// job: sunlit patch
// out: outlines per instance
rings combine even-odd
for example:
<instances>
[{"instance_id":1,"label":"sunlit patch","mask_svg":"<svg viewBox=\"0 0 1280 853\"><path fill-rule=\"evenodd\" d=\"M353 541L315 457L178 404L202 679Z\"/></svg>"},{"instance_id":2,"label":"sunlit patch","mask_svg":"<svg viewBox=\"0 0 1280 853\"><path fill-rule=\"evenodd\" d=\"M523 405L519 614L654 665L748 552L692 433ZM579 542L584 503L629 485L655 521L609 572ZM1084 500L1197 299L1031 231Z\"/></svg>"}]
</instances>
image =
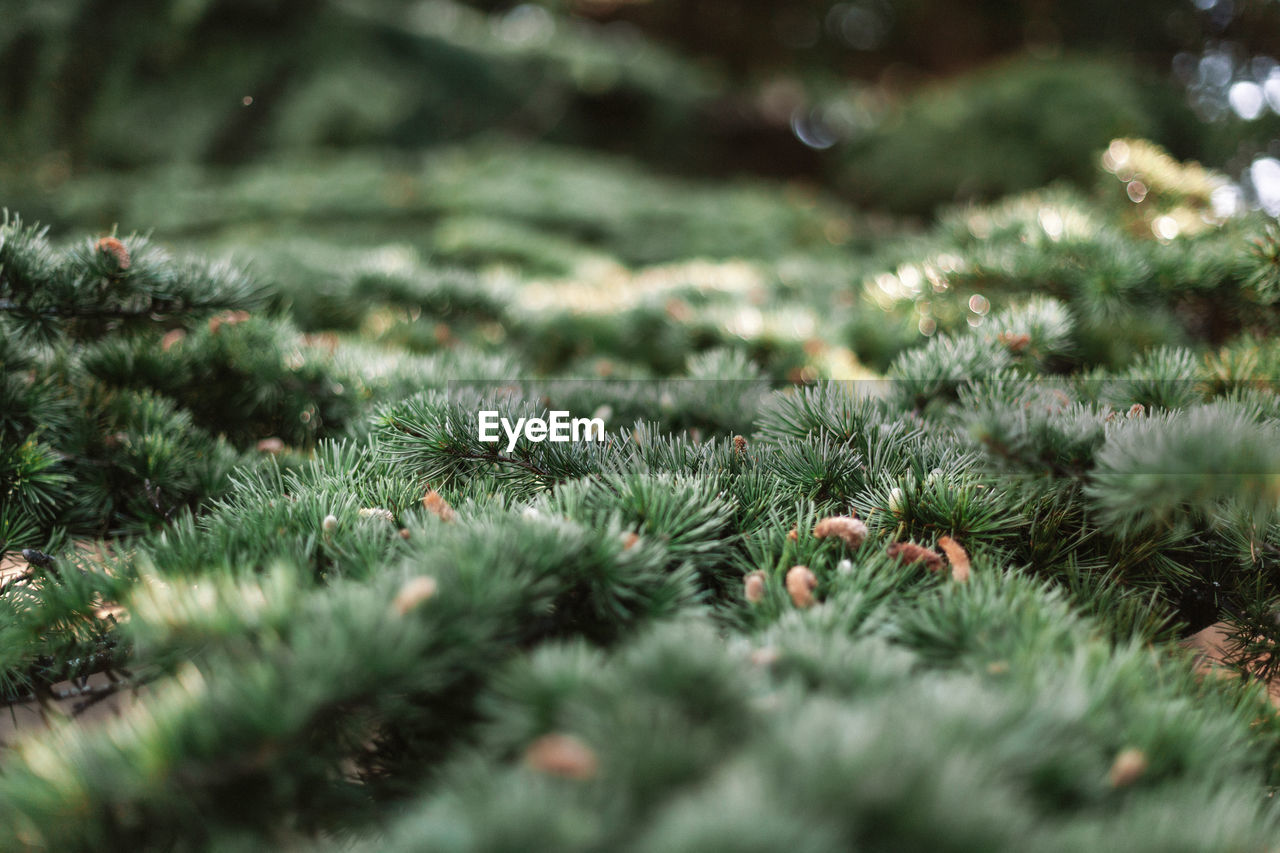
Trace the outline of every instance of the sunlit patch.
<instances>
[{"instance_id":1,"label":"sunlit patch","mask_svg":"<svg viewBox=\"0 0 1280 853\"><path fill-rule=\"evenodd\" d=\"M1263 88L1254 82L1245 80L1234 83L1228 91L1228 102L1234 112L1242 119L1251 121L1258 118L1266 105L1266 100Z\"/></svg>"},{"instance_id":2,"label":"sunlit patch","mask_svg":"<svg viewBox=\"0 0 1280 853\"><path fill-rule=\"evenodd\" d=\"M1280 216L1280 160L1272 157L1264 157L1253 161L1249 171L1249 175L1257 197L1259 206L1270 216Z\"/></svg>"},{"instance_id":3,"label":"sunlit patch","mask_svg":"<svg viewBox=\"0 0 1280 853\"><path fill-rule=\"evenodd\" d=\"M1042 207L1038 214L1037 218L1046 235L1055 242L1061 239L1063 232L1064 224L1061 216L1057 211L1050 207Z\"/></svg>"},{"instance_id":4,"label":"sunlit patch","mask_svg":"<svg viewBox=\"0 0 1280 853\"><path fill-rule=\"evenodd\" d=\"M1103 156L1103 165L1109 171L1116 172L1128 163L1129 155L1129 145L1124 139L1115 139L1109 145Z\"/></svg>"},{"instance_id":5,"label":"sunlit patch","mask_svg":"<svg viewBox=\"0 0 1280 853\"><path fill-rule=\"evenodd\" d=\"M651 267L634 272L616 264L608 264L582 270L573 278L529 282L520 289L516 298L524 311L569 311L582 314L607 314L635 307L658 296L670 297L682 292L746 295L764 290L765 284L763 273L755 266L745 261L735 260L716 262L702 260Z\"/></svg>"},{"instance_id":6,"label":"sunlit patch","mask_svg":"<svg viewBox=\"0 0 1280 853\"><path fill-rule=\"evenodd\" d=\"M1280 66L1271 70L1262 87L1264 96L1271 110L1276 113L1280 114Z\"/></svg>"},{"instance_id":7,"label":"sunlit patch","mask_svg":"<svg viewBox=\"0 0 1280 853\"><path fill-rule=\"evenodd\" d=\"M904 289L912 293L917 293L921 291L922 275L921 271L915 265L904 265L898 268L898 278Z\"/></svg>"},{"instance_id":8,"label":"sunlit patch","mask_svg":"<svg viewBox=\"0 0 1280 853\"><path fill-rule=\"evenodd\" d=\"M1102 166L1122 182L1127 200L1136 205L1133 216L1136 227L1148 229L1158 240L1169 241L1181 236L1190 236L1221 224L1241 210L1242 195L1239 188L1223 175L1204 168L1196 162L1180 162L1151 142L1134 139L1117 139L1110 144L1102 157Z\"/></svg>"},{"instance_id":9,"label":"sunlit patch","mask_svg":"<svg viewBox=\"0 0 1280 853\"><path fill-rule=\"evenodd\" d=\"M1165 215L1156 218L1152 223L1152 232L1160 239L1166 241L1170 241L1178 237L1181 230L1177 220L1173 216Z\"/></svg>"}]
</instances>

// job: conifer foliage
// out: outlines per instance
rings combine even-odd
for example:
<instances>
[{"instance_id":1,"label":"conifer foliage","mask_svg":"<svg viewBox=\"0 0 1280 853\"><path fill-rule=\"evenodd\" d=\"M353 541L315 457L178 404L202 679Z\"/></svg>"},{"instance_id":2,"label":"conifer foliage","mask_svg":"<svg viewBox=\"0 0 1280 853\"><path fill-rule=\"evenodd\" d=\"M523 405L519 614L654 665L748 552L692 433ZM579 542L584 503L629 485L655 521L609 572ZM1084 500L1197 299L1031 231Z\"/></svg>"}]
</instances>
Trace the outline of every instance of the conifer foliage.
<instances>
[{"instance_id":1,"label":"conifer foliage","mask_svg":"<svg viewBox=\"0 0 1280 853\"><path fill-rule=\"evenodd\" d=\"M683 236L600 270L581 259L553 276L534 251L464 262L354 244L303 260L295 234L256 243L257 268L169 253L141 236L56 240L10 215L0 232L0 551L0 697L19 721L0 758L0 849L597 850L896 850L1267 849L1280 835L1270 788L1279 779L1280 727L1268 695L1280 633L1280 410L1273 386L1275 226L1253 215L1203 216L1205 178L1128 139L1123 147L1150 184L1150 208L1116 199L1113 169L1094 192L1053 189L948 213L929 231L817 249L806 226L745 261L692 261L671 247L713 241L728 214L691 207ZM604 441L485 443L476 431L482 409L516 421L567 410L605 422ZM539 226L513 193L489 199L491 217L586 238L590 200ZM1179 641L1212 624L1230 638L1217 677L1207 677ZM596 255L632 251L634 234L596 230ZM563 347L566 322L590 332L586 350ZM839 205L826 199L796 221L818 224ZM747 192L746 222L774 189ZM303 288L323 264L326 292ZM674 344L653 358L655 329Z\"/></svg>"}]
</instances>

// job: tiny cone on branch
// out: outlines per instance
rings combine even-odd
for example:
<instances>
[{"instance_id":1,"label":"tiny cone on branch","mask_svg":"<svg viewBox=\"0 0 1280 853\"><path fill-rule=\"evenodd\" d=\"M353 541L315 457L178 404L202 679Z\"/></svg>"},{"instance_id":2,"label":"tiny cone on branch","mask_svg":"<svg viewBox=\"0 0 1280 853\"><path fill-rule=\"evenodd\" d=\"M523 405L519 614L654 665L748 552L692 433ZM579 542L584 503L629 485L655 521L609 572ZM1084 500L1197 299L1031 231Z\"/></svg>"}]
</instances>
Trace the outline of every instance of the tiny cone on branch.
<instances>
[{"instance_id":1,"label":"tiny cone on branch","mask_svg":"<svg viewBox=\"0 0 1280 853\"><path fill-rule=\"evenodd\" d=\"M911 542L896 542L890 544L887 549L888 555L892 558L896 558L901 562L907 564L922 563L932 572L940 571L945 567L942 557L931 549Z\"/></svg>"},{"instance_id":2,"label":"tiny cone on branch","mask_svg":"<svg viewBox=\"0 0 1280 853\"><path fill-rule=\"evenodd\" d=\"M623 550L628 550L634 546L639 540L639 535L632 531L622 533Z\"/></svg>"},{"instance_id":3,"label":"tiny cone on branch","mask_svg":"<svg viewBox=\"0 0 1280 853\"><path fill-rule=\"evenodd\" d=\"M780 653L776 648L769 646L753 649L750 655L750 660L753 665L764 668L771 666L780 659Z\"/></svg>"},{"instance_id":4,"label":"tiny cone on branch","mask_svg":"<svg viewBox=\"0 0 1280 853\"><path fill-rule=\"evenodd\" d=\"M832 537L840 538L850 549L856 549L865 541L868 531L865 523L853 516L832 516L819 521L813 530L814 537L821 539Z\"/></svg>"},{"instance_id":5,"label":"tiny cone on branch","mask_svg":"<svg viewBox=\"0 0 1280 853\"><path fill-rule=\"evenodd\" d=\"M232 326L249 320L251 316L248 311L242 310L232 310L223 312L209 319L208 324L209 331L214 334L217 334L222 326Z\"/></svg>"},{"instance_id":6,"label":"tiny cone on branch","mask_svg":"<svg viewBox=\"0 0 1280 853\"><path fill-rule=\"evenodd\" d=\"M422 501L423 507L446 523L456 521L456 513L449 503L434 489L430 489L423 497Z\"/></svg>"},{"instance_id":7,"label":"tiny cone on branch","mask_svg":"<svg viewBox=\"0 0 1280 853\"><path fill-rule=\"evenodd\" d=\"M403 584L392 602L392 611L399 616L404 616L435 595L438 588L437 580L430 576L419 576L410 579Z\"/></svg>"},{"instance_id":8,"label":"tiny cone on branch","mask_svg":"<svg viewBox=\"0 0 1280 853\"><path fill-rule=\"evenodd\" d=\"M97 251L113 258L118 269L123 272L131 267L131 258L127 247L123 242L114 236L108 236L98 240L96 244Z\"/></svg>"},{"instance_id":9,"label":"tiny cone on branch","mask_svg":"<svg viewBox=\"0 0 1280 853\"><path fill-rule=\"evenodd\" d=\"M1143 776L1148 767L1148 759L1141 750L1134 748L1127 748L1117 754L1110 769L1108 776L1109 785L1114 788L1122 788L1131 785Z\"/></svg>"},{"instance_id":10,"label":"tiny cone on branch","mask_svg":"<svg viewBox=\"0 0 1280 853\"><path fill-rule=\"evenodd\" d=\"M597 774L598 762L593 750L575 736L553 733L542 736L529 745L524 755L525 763L534 770L547 775L576 780L589 780Z\"/></svg>"},{"instance_id":11,"label":"tiny cone on branch","mask_svg":"<svg viewBox=\"0 0 1280 853\"><path fill-rule=\"evenodd\" d=\"M764 571L753 571L744 577L744 596L748 602L754 604L758 603L764 599L766 592L766 581Z\"/></svg>"},{"instance_id":12,"label":"tiny cone on branch","mask_svg":"<svg viewBox=\"0 0 1280 853\"><path fill-rule=\"evenodd\" d=\"M1031 341L1030 335L1026 333L1001 332L997 337L998 342L1005 346L1010 352L1016 355L1022 353L1029 345Z\"/></svg>"},{"instance_id":13,"label":"tiny cone on branch","mask_svg":"<svg viewBox=\"0 0 1280 853\"><path fill-rule=\"evenodd\" d=\"M813 572L807 567L802 565L795 565L788 571L785 582L786 588L795 605L802 609L811 607L815 602L813 591L817 585L817 579Z\"/></svg>"},{"instance_id":14,"label":"tiny cone on branch","mask_svg":"<svg viewBox=\"0 0 1280 853\"><path fill-rule=\"evenodd\" d=\"M278 455L285 451L285 445L282 439L275 437L269 437L261 440L257 443L256 448L260 453L265 453L273 455Z\"/></svg>"},{"instance_id":15,"label":"tiny cone on branch","mask_svg":"<svg viewBox=\"0 0 1280 853\"><path fill-rule=\"evenodd\" d=\"M951 576L953 580L961 582L968 580L970 573L970 559L964 548L956 541L949 536L944 535L938 539L938 545L946 555L947 559L951 566Z\"/></svg>"},{"instance_id":16,"label":"tiny cone on branch","mask_svg":"<svg viewBox=\"0 0 1280 853\"><path fill-rule=\"evenodd\" d=\"M186 337L186 332L182 329L171 329L161 338L161 348L164 353L169 351Z\"/></svg>"},{"instance_id":17,"label":"tiny cone on branch","mask_svg":"<svg viewBox=\"0 0 1280 853\"><path fill-rule=\"evenodd\" d=\"M794 542L798 541L798 531L795 526L788 531L787 536L788 541Z\"/></svg>"},{"instance_id":18,"label":"tiny cone on branch","mask_svg":"<svg viewBox=\"0 0 1280 853\"><path fill-rule=\"evenodd\" d=\"M747 448L747 442L746 438L740 435L736 435L733 439L733 444L736 455L740 457L744 456Z\"/></svg>"}]
</instances>

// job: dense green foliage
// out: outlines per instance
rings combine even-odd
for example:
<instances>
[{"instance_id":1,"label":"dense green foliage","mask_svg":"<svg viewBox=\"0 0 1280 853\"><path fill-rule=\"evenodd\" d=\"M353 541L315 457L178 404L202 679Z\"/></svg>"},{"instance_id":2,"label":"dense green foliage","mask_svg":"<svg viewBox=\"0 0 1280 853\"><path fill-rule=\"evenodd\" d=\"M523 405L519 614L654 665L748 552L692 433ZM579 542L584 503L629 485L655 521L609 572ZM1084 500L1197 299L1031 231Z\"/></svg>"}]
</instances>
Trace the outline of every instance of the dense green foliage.
<instances>
[{"instance_id":1,"label":"dense green foliage","mask_svg":"<svg viewBox=\"0 0 1280 853\"><path fill-rule=\"evenodd\" d=\"M1278 734L1254 676L1268 671L1277 596L1277 402L1269 383L1276 230L1251 217L1200 223L1198 232L1161 239L1151 219L1198 209L1204 177L1131 140L1127 149L1152 190L1142 206L1119 200L1108 172L1090 194L1053 190L950 213L932 231L871 243L869 227L831 200L788 199L764 185L728 191L676 184L647 199L644 174L533 151L528 168L496 174L483 152L454 155L452 172L420 168L420 200L453 177L469 191L420 202L433 218L469 217L538 235L514 253L470 223L478 255L437 255L442 226L418 228L419 242L376 245L340 185L287 223L266 171L248 170L200 191L199 226L178 226L191 247L235 246L251 194L262 199L253 271L168 256L141 238L58 243L11 217L4 233L6 550L48 550L5 588L3 687L9 702L44 706L52 729L25 732L3 764L4 847L58 849L276 844L364 849L824 849L946 843L956 849L1079 849L1120 838L1136 849L1260 846L1278 830L1267 798ZM490 405L513 417L562 408L607 419L607 444L521 444L511 451L476 440L475 412ZM1221 618L1238 628L1241 682L1199 679L1177 639ZM118 720L80 721L75 710L128 690L137 697ZM863 518L866 538L814 535L825 516ZM345 210L346 242L321 240L327 209ZM775 211L770 239L744 240L758 208ZM67 537L114 537L97 555L62 544ZM972 561L967 582L948 578L959 559ZM565 249L563 267L547 259L553 235Z\"/></svg>"},{"instance_id":2,"label":"dense green foliage","mask_svg":"<svg viewBox=\"0 0 1280 853\"><path fill-rule=\"evenodd\" d=\"M1278 846L1280 621L1280 225L1237 201L1228 178L1186 157L1255 156L1236 120L1200 124L1165 72L1174 52L1199 50L1194 6L1155 21L1148 3L1047 7L1010 26L1010 3L832 2L692 4L185 0L0 3L0 407L0 705L0 850L400 851L1266 850ZM515 420L562 411L604 422L603 442L481 441L480 410ZM1213 31L1252 50L1274 22L1248 2ZM1185 646L1204 628L1226 639L1213 668ZM1119 40L1141 49L1128 57L1085 56Z\"/></svg>"}]
</instances>

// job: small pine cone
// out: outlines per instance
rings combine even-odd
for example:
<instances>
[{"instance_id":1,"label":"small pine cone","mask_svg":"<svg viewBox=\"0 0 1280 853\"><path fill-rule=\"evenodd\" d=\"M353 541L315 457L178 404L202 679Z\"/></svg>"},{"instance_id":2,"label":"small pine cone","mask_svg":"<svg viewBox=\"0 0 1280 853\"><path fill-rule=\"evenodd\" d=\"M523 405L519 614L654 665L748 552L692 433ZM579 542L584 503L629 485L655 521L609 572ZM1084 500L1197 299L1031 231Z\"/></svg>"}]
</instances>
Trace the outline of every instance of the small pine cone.
<instances>
[{"instance_id":1,"label":"small pine cone","mask_svg":"<svg viewBox=\"0 0 1280 853\"><path fill-rule=\"evenodd\" d=\"M411 538L411 531L407 528L401 528L399 532L400 539L407 540Z\"/></svg>"},{"instance_id":2,"label":"small pine cone","mask_svg":"<svg viewBox=\"0 0 1280 853\"><path fill-rule=\"evenodd\" d=\"M392 602L392 611L399 616L404 616L431 598L436 594L438 587L437 581L432 576L419 576L410 579L403 584Z\"/></svg>"},{"instance_id":3,"label":"small pine cone","mask_svg":"<svg viewBox=\"0 0 1280 853\"><path fill-rule=\"evenodd\" d=\"M161 348L164 353L169 351L186 337L186 332L181 329L173 329L165 333L161 340Z\"/></svg>"},{"instance_id":4,"label":"small pine cone","mask_svg":"<svg viewBox=\"0 0 1280 853\"><path fill-rule=\"evenodd\" d=\"M747 601L752 604L756 604L762 601L766 594L766 580L764 572L760 571L754 571L746 575L744 582L744 595Z\"/></svg>"},{"instance_id":5,"label":"small pine cone","mask_svg":"<svg viewBox=\"0 0 1280 853\"><path fill-rule=\"evenodd\" d=\"M769 646L753 649L750 655L750 660L753 665L763 668L770 667L780 659L780 654L776 648Z\"/></svg>"},{"instance_id":6,"label":"small pine cone","mask_svg":"<svg viewBox=\"0 0 1280 853\"><path fill-rule=\"evenodd\" d=\"M747 440L742 435L736 435L733 439L733 443L735 454L739 457L744 456L747 448Z\"/></svg>"},{"instance_id":7,"label":"small pine cone","mask_svg":"<svg viewBox=\"0 0 1280 853\"><path fill-rule=\"evenodd\" d=\"M222 326L232 326L249 320L251 315L246 310L237 310L233 311L227 311L210 318L208 325L209 331L214 334L217 334Z\"/></svg>"},{"instance_id":8,"label":"small pine cone","mask_svg":"<svg viewBox=\"0 0 1280 853\"><path fill-rule=\"evenodd\" d=\"M455 521L457 516L455 511L445 499L435 490L431 489L424 496L422 500L423 507L446 523Z\"/></svg>"},{"instance_id":9,"label":"small pine cone","mask_svg":"<svg viewBox=\"0 0 1280 853\"><path fill-rule=\"evenodd\" d=\"M930 571L936 572L942 570L944 566L943 558L934 551L918 544L907 542L896 542L889 545L887 551L889 556L898 559L901 563L911 564L923 562Z\"/></svg>"},{"instance_id":10,"label":"small pine cone","mask_svg":"<svg viewBox=\"0 0 1280 853\"><path fill-rule=\"evenodd\" d=\"M331 355L335 353L340 343L336 334L329 332L322 332L320 333L309 333L302 336L303 343L308 346L323 350Z\"/></svg>"},{"instance_id":11,"label":"small pine cone","mask_svg":"<svg viewBox=\"0 0 1280 853\"><path fill-rule=\"evenodd\" d=\"M525 763L534 770L547 775L576 780L587 780L595 777L598 767L598 760L593 750L580 740L572 735L552 733L542 736L530 744L525 753Z\"/></svg>"},{"instance_id":12,"label":"small pine cone","mask_svg":"<svg viewBox=\"0 0 1280 853\"><path fill-rule=\"evenodd\" d=\"M1131 406L1127 416L1130 419L1138 418L1145 414L1145 407L1140 403L1136 403Z\"/></svg>"},{"instance_id":13,"label":"small pine cone","mask_svg":"<svg viewBox=\"0 0 1280 853\"><path fill-rule=\"evenodd\" d=\"M1016 355L1021 353L1026 350L1031 341L1030 335L1026 333L1020 333L1002 332L997 337L998 342L1005 346L1010 352Z\"/></svg>"},{"instance_id":14,"label":"small pine cone","mask_svg":"<svg viewBox=\"0 0 1280 853\"><path fill-rule=\"evenodd\" d=\"M634 532L629 531L622 534L623 549L628 550L634 546L638 542L640 537Z\"/></svg>"},{"instance_id":15,"label":"small pine cone","mask_svg":"<svg viewBox=\"0 0 1280 853\"><path fill-rule=\"evenodd\" d=\"M798 541L798 531L796 527L794 527L788 531L787 536L787 541L794 542Z\"/></svg>"},{"instance_id":16,"label":"small pine cone","mask_svg":"<svg viewBox=\"0 0 1280 853\"><path fill-rule=\"evenodd\" d=\"M112 235L98 240L95 247L98 252L112 257L118 270L123 271L128 270L131 265L131 258L127 246L120 240Z\"/></svg>"},{"instance_id":17,"label":"small pine cone","mask_svg":"<svg viewBox=\"0 0 1280 853\"><path fill-rule=\"evenodd\" d=\"M279 437L269 437L261 440L257 443L256 447L259 452L274 455L278 455L285 450L285 444Z\"/></svg>"},{"instance_id":18,"label":"small pine cone","mask_svg":"<svg viewBox=\"0 0 1280 853\"><path fill-rule=\"evenodd\" d=\"M807 567L802 565L795 565L788 571L785 581L786 588L796 606L803 609L811 607L815 602L813 591L817 586L817 579L813 572Z\"/></svg>"},{"instance_id":19,"label":"small pine cone","mask_svg":"<svg viewBox=\"0 0 1280 853\"><path fill-rule=\"evenodd\" d=\"M1145 755L1141 750L1134 748L1127 748L1117 754L1109 771L1108 778L1111 787L1116 788L1126 787L1136 782L1146 771L1148 767L1148 761Z\"/></svg>"},{"instance_id":20,"label":"small pine cone","mask_svg":"<svg viewBox=\"0 0 1280 853\"><path fill-rule=\"evenodd\" d=\"M951 566L951 575L953 580L961 582L968 580L970 573L970 559L964 548L957 542L949 536L941 536L938 541L938 545L944 552Z\"/></svg>"},{"instance_id":21,"label":"small pine cone","mask_svg":"<svg viewBox=\"0 0 1280 853\"><path fill-rule=\"evenodd\" d=\"M851 549L856 549L865 541L868 531L865 523L853 516L833 516L820 520L813 530L813 535L820 539L831 537L839 538Z\"/></svg>"}]
</instances>

